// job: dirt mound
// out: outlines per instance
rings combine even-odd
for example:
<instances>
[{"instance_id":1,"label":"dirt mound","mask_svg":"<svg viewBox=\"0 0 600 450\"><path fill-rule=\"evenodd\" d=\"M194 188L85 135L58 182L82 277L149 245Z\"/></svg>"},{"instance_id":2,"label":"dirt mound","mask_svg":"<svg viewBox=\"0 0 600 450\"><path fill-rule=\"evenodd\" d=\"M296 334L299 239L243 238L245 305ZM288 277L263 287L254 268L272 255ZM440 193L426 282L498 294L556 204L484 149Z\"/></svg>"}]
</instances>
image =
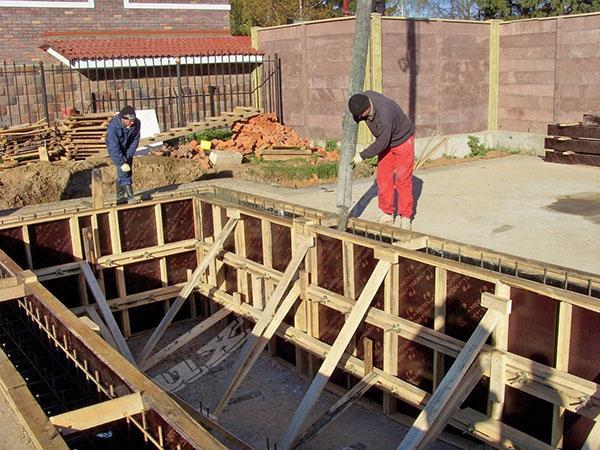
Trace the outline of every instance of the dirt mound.
<instances>
[{"instance_id":1,"label":"dirt mound","mask_svg":"<svg viewBox=\"0 0 600 450\"><path fill-rule=\"evenodd\" d=\"M15 208L29 205L90 196L91 171L95 168L101 168L103 179L103 191L107 197L115 192L116 169L108 157L95 157L84 161L39 162L0 171L0 209ZM147 156L134 159L133 174L134 190L139 192L167 185L198 181L205 173L195 161L174 159L154 156Z\"/></svg>"}]
</instances>

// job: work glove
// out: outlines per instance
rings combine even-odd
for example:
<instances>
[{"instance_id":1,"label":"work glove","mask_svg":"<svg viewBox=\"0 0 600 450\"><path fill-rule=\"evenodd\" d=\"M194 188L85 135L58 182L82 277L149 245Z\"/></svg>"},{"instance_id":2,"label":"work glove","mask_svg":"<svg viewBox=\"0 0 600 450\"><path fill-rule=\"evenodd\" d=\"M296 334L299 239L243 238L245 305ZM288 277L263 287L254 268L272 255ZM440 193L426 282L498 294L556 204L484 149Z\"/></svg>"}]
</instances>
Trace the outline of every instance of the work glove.
<instances>
[{"instance_id":1,"label":"work glove","mask_svg":"<svg viewBox=\"0 0 600 450\"><path fill-rule=\"evenodd\" d=\"M359 153L357 153L354 157L352 162L354 166L355 166L363 161L363 160Z\"/></svg>"},{"instance_id":2,"label":"work glove","mask_svg":"<svg viewBox=\"0 0 600 450\"><path fill-rule=\"evenodd\" d=\"M128 163L124 163L124 164L120 166L120 169L124 172L130 172L131 170L131 168Z\"/></svg>"}]
</instances>

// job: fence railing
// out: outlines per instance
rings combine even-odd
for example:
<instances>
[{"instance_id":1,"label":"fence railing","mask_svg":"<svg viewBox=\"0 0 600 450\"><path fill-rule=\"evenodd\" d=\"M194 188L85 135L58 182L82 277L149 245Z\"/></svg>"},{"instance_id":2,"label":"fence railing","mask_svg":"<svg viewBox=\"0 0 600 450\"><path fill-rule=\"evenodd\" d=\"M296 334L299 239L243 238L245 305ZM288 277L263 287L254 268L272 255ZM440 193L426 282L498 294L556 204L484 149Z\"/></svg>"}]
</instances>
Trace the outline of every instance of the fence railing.
<instances>
[{"instance_id":1,"label":"fence railing","mask_svg":"<svg viewBox=\"0 0 600 450\"><path fill-rule=\"evenodd\" d=\"M280 60L277 55L270 57L259 55L214 55L201 58L161 58L126 60L118 65L107 66L107 61L88 61L75 69L62 64L0 64L0 124L4 127L33 122L47 117L51 123L72 108L82 113L95 112L117 111L127 104L139 109L155 109L161 130L180 126L212 116L218 115L237 106L257 106L267 112L275 112L281 121L282 116Z\"/></svg>"}]
</instances>

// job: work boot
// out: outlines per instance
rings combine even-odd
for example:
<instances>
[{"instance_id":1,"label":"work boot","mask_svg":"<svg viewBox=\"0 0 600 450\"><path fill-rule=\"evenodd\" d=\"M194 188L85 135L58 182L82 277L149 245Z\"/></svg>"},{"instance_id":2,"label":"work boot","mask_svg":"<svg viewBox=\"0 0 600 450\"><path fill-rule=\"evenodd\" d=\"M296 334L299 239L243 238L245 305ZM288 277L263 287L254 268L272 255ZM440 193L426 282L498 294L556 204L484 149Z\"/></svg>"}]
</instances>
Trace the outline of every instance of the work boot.
<instances>
[{"instance_id":1,"label":"work boot","mask_svg":"<svg viewBox=\"0 0 600 450\"><path fill-rule=\"evenodd\" d=\"M399 217L399 225L401 229L406 230L412 230L412 222L410 218L408 217Z\"/></svg>"},{"instance_id":2,"label":"work boot","mask_svg":"<svg viewBox=\"0 0 600 450\"><path fill-rule=\"evenodd\" d=\"M126 202L126 196L125 187L118 184L116 186L116 203L118 204L122 204Z\"/></svg>"},{"instance_id":3,"label":"work boot","mask_svg":"<svg viewBox=\"0 0 600 450\"><path fill-rule=\"evenodd\" d=\"M393 224L394 222L394 217L392 214L388 214L384 213L378 217L377 222L381 224Z\"/></svg>"},{"instance_id":4,"label":"work boot","mask_svg":"<svg viewBox=\"0 0 600 450\"><path fill-rule=\"evenodd\" d=\"M127 186L123 186L125 194L126 199L128 204L132 204L136 202L136 200L131 185L125 185Z\"/></svg>"}]
</instances>

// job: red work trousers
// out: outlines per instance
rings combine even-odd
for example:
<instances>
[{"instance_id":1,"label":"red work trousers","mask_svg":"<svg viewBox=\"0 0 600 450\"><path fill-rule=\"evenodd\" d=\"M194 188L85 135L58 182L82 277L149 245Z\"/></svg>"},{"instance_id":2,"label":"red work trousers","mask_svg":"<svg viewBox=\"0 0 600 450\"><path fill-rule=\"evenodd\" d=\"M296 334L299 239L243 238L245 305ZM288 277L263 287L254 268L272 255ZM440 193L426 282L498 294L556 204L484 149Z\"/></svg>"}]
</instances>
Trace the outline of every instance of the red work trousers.
<instances>
[{"instance_id":1,"label":"red work trousers","mask_svg":"<svg viewBox=\"0 0 600 450\"><path fill-rule=\"evenodd\" d=\"M378 204L380 209L387 214L396 214L403 217L411 218L413 214L413 203L412 180L414 164L414 134L406 141L398 146L388 149L378 156L378 162L377 176L378 192ZM397 194L397 210L395 207L395 194Z\"/></svg>"}]
</instances>

